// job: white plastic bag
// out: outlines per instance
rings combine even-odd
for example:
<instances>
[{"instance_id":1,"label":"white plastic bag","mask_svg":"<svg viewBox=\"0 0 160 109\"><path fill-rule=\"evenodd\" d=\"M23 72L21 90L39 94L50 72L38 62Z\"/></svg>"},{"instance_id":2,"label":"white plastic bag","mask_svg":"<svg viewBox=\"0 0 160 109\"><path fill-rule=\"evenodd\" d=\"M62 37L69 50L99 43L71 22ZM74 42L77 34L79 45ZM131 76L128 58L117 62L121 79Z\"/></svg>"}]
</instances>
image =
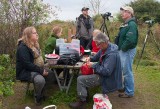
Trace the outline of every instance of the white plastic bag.
<instances>
[{"instance_id":1,"label":"white plastic bag","mask_svg":"<svg viewBox=\"0 0 160 109\"><path fill-rule=\"evenodd\" d=\"M48 105L50 106L46 106L42 109L54 109L52 108L57 109L56 105Z\"/></svg>"},{"instance_id":2,"label":"white plastic bag","mask_svg":"<svg viewBox=\"0 0 160 109\"><path fill-rule=\"evenodd\" d=\"M99 94L95 94L93 97L94 102L93 109L112 109L112 104L111 104L107 95Z\"/></svg>"},{"instance_id":3,"label":"white plastic bag","mask_svg":"<svg viewBox=\"0 0 160 109\"><path fill-rule=\"evenodd\" d=\"M25 109L32 109L30 107L26 106Z\"/></svg>"}]
</instances>

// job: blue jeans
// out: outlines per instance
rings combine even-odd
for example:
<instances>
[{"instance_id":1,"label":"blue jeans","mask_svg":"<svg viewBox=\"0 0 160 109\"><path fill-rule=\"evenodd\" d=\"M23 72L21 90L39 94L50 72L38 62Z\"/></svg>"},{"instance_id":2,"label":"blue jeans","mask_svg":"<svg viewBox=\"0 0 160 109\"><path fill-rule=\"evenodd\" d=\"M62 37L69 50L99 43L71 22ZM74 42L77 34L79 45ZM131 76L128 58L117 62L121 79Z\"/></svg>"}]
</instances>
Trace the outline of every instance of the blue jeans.
<instances>
[{"instance_id":1,"label":"blue jeans","mask_svg":"<svg viewBox=\"0 0 160 109\"><path fill-rule=\"evenodd\" d=\"M129 51L123 52L121 49L119 52L121 60L122 69L124 80L124 84L125 94L132 96L134 95L134 78L132 68L133 62L136 52L136 48L132 49L127 50Z\"/></svg>"}]
</instances>

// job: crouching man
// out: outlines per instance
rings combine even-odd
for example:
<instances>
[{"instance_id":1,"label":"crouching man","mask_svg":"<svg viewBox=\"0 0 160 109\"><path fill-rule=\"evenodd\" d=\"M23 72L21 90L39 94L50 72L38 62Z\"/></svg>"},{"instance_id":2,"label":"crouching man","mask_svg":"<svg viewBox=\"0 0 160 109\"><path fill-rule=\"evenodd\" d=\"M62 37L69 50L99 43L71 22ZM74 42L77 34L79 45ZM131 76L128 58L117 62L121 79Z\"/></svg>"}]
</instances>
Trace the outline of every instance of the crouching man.
<instances>
[{"instance_id":1,"label":"crouching man","mask_svg":"<svg viewBox=\"0 0 160 109\"><path fill-rule=\"evenodd\" d=\"M94 69L94 74L90 75L82 75L77 78L77 90L78 96L80 100L76 102L72 103L69 104L71 108L86 109L86 103L87 105L86 98L88 94L87 89L88 88L100 85L102 86L102 93L105 94L115 91L122 88L122 78L121 65L120 58L117 45L110 43L109 40L108 36L102 33L100 33L95 36L93 40L94 40L97 46L98 47L100 48L99 52L94 56L89 59L88 58L87 64ZM92 63L95 62L97 63Z\"/></svg>"}]
</instances>

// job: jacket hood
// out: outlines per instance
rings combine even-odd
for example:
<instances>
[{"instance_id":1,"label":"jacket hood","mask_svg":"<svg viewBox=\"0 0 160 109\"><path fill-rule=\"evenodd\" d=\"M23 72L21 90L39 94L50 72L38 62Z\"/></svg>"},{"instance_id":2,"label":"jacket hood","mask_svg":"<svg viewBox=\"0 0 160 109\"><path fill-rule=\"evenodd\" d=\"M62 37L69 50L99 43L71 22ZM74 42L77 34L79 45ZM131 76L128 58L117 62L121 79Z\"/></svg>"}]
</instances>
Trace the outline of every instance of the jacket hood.
<instances>
[{"instance_id":1,"label":"jacket hood","mask_svg":"<svg viewBox=\"0 0 160 109\"><path fill-rule=\"evenodd\" d=\"M106 55L114 52L118 52L118 46L115 44L113 44L109 42L108 47L104 55Z\"/></svg>"},{"instance_id":2,"label":"jacket hood","mask_svg":"<svg viewBox=\"0 0 160 109\"><path fill-rule=\"evenodd\" d=\"M18 46L21 45L27 46L26 45L23 41L24 40L19 40L18 42Z\"/></svg>"},{"instance_id":3,"label":"jacket hood","mask_svg":"<svg viewBox=\"0 0 160 109\"><path fill-rule=\"evenodd\" d=\"M18 46L22 43L24 42L21 40L18 41Z\"/></svg>"},{"instance_id":4,"label":"jacket hood","mask_svg":"<svg viewBox=\"0 0 160 109\"><path fill-rule=\"evenodd\" d=\"M58 36L53 33L52 32L51 37L55 37L56 39L60 38Z\"/></svg>"},{"instance_id":5,"label":"jacket hood","mask_svg":"<svg viewBox=\"0 0 160 109\"><path fill-rule=\"evenodd\" d=\"M129 19L124 22L127 23L131 21L132 21L136 22L136 18L134 17L133 17Z\"/></svg>"},{"instance_id":6,"label":"jacket hood","mask_svg":"<svg viewBox=\"0 0 160 109\"><path fill-rule=\"evenodd\" d=\"M83 14L82 14L77 18L80 19L85 19L86 17L85 18ZM88 14L87 17L87 18L91 18Z\"/></svg>"}]
</instances>

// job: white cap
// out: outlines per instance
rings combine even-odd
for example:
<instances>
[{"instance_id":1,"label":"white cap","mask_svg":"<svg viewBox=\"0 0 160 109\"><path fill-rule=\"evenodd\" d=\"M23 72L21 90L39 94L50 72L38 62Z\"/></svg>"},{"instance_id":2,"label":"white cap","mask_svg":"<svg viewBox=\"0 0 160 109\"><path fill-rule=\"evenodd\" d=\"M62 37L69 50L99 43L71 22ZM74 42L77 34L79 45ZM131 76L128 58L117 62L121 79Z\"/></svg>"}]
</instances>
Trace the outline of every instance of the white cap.
<instances>
[{"instance_id":1,"label":"white cap","mask_svg":"<svg viewBox=\"0 0 160 109\"><path fill-rule=\"evenodd\" d=\"M134 11L132 7L128 6L123 6L125 7L121 7L120 10L124 10L128 11L133 15L134 15Z\"/></svg>"}]
</instances>

